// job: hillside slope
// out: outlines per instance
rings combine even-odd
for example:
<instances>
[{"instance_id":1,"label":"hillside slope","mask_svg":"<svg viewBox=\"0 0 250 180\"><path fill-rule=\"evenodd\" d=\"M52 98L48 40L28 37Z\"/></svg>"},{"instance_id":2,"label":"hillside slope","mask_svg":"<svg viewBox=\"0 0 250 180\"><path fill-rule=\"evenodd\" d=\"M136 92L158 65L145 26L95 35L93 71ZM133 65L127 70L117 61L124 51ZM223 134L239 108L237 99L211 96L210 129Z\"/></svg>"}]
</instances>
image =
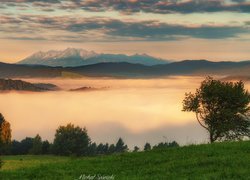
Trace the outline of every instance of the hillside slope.
<instances>
[{"instance_id":1,"label":"hillside slope","mask_svg":"<svg viewBox=\"0 0 250 180\"><path fill-rule=\"evenodd\" d=\"M45 91L58 90L59 88L55 85L51 84L35 83L35 84L20 80L4 79L0 79L0 92L3 91L29 91L38 92Z\"/></svg>"},{"instance_id":2,"label":"hillside slope","mask_svg":"<svg viewBox=\"0 0 250 180\"><path fill-rule=\"evenodd\" d=\"M49 156L8 156L4 157L5 163L2 170L0 170L0 177L6 180L9 179L78 179L82 175L91 176L95 175L108 176L114 176L114 179L184 179L249 179L250 175L250 141L243 142L235 142L219 143L203 145L193 145L185 147L157 150L145 152L119 154L106 156L92 157L73 158Z\"/></svg>"},{"instance_id":3,"label":"hillside slope","mask_svg":"<svg viewBox=\"0 0 250 180\"><path fill-rule=\"evenodd\" d=\"M203 60L184 60L186 61L175 62L167 64L157 65L151 66L147 66L140 64L133 64L125 62L115 63L101 63L90 65L75 67L57 67L26 65L8 64L4 63L0 63L0 78L27 77L61 77L66 74L70 74L77 77L87 76L100 77L138 77L142 78L153 77L172 76L177 75L212 75L235 76L249 76L250 68L250 61L234 62L215 62Z\"/></svg>"}]
</instances>

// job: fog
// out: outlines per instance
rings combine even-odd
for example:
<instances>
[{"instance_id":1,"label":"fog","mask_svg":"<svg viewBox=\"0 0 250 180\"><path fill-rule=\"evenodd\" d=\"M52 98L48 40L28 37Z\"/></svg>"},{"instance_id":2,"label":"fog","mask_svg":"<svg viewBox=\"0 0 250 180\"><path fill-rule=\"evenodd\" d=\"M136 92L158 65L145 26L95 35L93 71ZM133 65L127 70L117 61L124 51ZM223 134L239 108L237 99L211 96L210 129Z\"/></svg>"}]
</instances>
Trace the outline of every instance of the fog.
<instances>
[{"instance_id":1,"label":"fog","mask_svg":"<svg viewBox=\"0 0 250 180\"><path fill-rule=\"evenodd\" d=\"M53 83L61 87L61 91L31 93L23 92L12 92L0 94L0 111L11 124L13 139L21 140L27 136L34 137L38 132L43 138L53 142L55 131L59 125L64 125L71 123L87 128L92 141L96 142L111 143L115 143L121 136L131 149L135 144L141 147L147 142L154 144L164 141L170 141L175 140L182 145L194 143L207 142L207 136L206 131L199 126L193 113L182 112L182 102L185 92L194 91L195 89L203 79L199 77L174 77L176 78L154 79L123 79L95 78L73 79L25 79L26 81L33 82ZM88 86L100 88L106 87L106 89L94 91L71 92L66 90L73 88L78 88L83 86Z\"/></svg>"}]
</instances>

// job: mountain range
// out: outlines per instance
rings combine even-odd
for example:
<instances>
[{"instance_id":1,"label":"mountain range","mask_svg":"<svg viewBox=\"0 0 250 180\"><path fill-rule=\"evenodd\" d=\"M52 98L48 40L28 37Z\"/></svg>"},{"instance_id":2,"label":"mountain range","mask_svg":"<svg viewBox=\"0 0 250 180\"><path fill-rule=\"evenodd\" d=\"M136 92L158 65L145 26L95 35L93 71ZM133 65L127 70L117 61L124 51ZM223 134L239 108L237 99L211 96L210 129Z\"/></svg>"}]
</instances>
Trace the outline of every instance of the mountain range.
<instances>
[{"instance_id":1,"label":"mountain range","mask_svg":"<svg viewBox=\"0 0 250 180\"><path fill-rule=\"evenodd\" d=\"M112 77L135 78L148 78L168 76L183 75L200 75L205 76L209 75L214 76L212 75L228 76L249 77L250 67L250 61L232 62L215 62L204 60L184 60L184 61L148 66L140 64L134 64L125 62L121 62L115 63L114 62L100 63L89 65L74 67L54 67L39 65L28 65L14 64L0 63L0 78L17 78L26 77L30 78L55 77L68 77L68 78L89 76L94 77Z\"/></svg>"},{"instance_id":2,"label":"mountain range","mask_svg":"<svg viewBox=\"0 0 250 180\"><path fill-rule=\"evenodd\" d=\"M139 54L132 55L130 56L122 54L99 54L93 51L88 51L83 49L67 48L66 50L60 51L51 50L47 52L38 52L18 62L18 64L41 65L43 65L55 67L59 66L64 67L73 67L100 63L109 62L124 62L138 64L149 65L166 64L170 62L162 59L157 58L144 54L141 55Z\"/></svg>"}]
</instances>

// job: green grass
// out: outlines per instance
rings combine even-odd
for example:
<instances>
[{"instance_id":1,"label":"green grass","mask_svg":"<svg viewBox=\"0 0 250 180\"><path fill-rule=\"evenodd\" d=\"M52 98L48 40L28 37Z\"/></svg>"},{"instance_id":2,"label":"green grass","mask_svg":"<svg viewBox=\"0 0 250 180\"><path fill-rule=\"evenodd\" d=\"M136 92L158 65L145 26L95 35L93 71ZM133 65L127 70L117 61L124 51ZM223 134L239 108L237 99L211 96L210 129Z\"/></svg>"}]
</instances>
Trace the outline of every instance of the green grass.
<instances>
[{"instance_id":1,"label":"green grass","mask_svg":"<svg viewBox=\"0 0 250 180\"><path fill-rule=\"evenodd\" d=\"M219 143L204 145L192 145L186 147L157 150L146 152L128 153L106 156L74 158L67 157L45 156L8 156L2 157L5 163L0 173L0 179L8 180L9 179L18 179L22 180L29 179L78 179L82 175L110 176L113 175L114 179L126 179L131 180L136 179L140 179L144 180L149 179L155 180L160 179L166 180L171 179L175 180L178 179L232 179L236 180L245 179L250 179L250 141L243 142L237 142Z\"/></svg>"}]
</instances>

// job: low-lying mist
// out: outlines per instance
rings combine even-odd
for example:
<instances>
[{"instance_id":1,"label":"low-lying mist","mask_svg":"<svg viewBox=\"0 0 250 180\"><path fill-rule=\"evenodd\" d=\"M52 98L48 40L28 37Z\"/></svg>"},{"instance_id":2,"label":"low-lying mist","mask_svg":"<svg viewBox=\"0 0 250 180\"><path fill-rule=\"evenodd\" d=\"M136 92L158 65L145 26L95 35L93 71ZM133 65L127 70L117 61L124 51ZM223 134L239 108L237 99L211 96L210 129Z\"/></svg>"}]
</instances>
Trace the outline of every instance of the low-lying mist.
<instances>
[{"instance_id":1,"label":"low-lying mist","mask_svg":"<svg viewBox=\"0 0 250 180\"><path fill-rule=\"evenodd\" d=\"M26 81L33 82L52 83L57 85L63 89L62 91L44 92L40 93L12 92L0 94L0 111L11 124L13 139L21 139L27 136L35 136L38 132L44 139L53 140L55 131L59 125L64 125L71 123L87 128L92 141L98 142L104 142L115 143L118 138L122 137L131 149L135 145L143 146L147 142L154 144L159 142L176 140L180 144L198 143L206 141L206 132L197 124L194 114L190 113L182 112L182 102L185 92L194 91L199 85L203 78L197 77L174 77L176 78L154 79L125 79L95 78L73 79L25 79ZM65 90L87 86L98 88L107 87L109 89L94 91L71 92Z\"/></svg>"}]
</instances>

